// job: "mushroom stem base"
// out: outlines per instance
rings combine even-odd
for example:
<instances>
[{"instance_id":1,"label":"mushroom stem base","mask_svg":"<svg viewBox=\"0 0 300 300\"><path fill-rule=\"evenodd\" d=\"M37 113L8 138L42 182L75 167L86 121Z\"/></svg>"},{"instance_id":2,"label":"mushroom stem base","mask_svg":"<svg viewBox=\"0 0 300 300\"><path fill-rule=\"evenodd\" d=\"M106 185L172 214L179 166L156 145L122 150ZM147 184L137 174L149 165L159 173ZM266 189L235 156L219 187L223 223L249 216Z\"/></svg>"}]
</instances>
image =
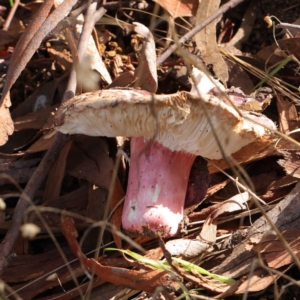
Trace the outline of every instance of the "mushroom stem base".
<instances>
[{"instance_id":1,"label":"mushroom stem base","mask_svg":"<svg viewBox=\"0 0 300 300\"><path fill-rule=\"evenodd\" d=\"M122 218L122 224L124 229L140 235L149 235L154 236L159 232L163 237L171 236L177 233L179 225L183 218L183 211L188 182L190 171L196 156L187 153L172 151L158 143L141 138L131 138L131 163L129 173L127 192L125 200Z\"/></svg>"}]
</instances>

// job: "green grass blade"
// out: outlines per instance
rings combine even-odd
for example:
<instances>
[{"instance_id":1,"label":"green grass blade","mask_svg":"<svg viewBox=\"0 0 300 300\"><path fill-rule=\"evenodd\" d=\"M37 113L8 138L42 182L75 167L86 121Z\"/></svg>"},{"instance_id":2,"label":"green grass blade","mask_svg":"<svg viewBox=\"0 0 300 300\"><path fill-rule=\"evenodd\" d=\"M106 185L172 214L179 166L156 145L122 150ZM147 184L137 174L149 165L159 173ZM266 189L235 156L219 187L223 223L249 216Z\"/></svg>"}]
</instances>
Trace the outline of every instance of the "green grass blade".
<instances>
[{"instance_id":1,"label":"green grass blade","mask_svg":"<svg viewBox=\"0 0 300 300\"><path fill-rule=\"evenodd\" d=\"M113 248L106 248L105 251L118 251L123 253L135 259L140 262L153 267L153 268L160 269L168 271L171 271L171 267L169 265L166 261L153 260L136 253L129 250L124 250ZM195 270L197 272L202 275L206 275L217 280L221 282L227 283L231 283L236 281L232 279L227 277L215 274L212 273L194 264L178 258L172 258L175 263L179 264L187 271Z\"/></svg>"},{"instance_id":2,"label":"green grass blade","mask_svg":"<svg viewBox=\"0 0 300 300\"><path fill-rule=\"evenodd\" d=\"M231 278L215 274L212 273L194 264L178 258L175 258L174 256L173 260L179 264L181 264L185 269L189 271L194 270L200 274L209 276L221 282L227 283L231 283L236 281L232 279Z\"/></svg>"},{"instance_id":3,"label":"green grass blade","mask_svg":"<svg viewBox=\"0 0 300 300\"><path fill-rule=\"evenodd\" d=\"M153 260L145 257L141 255L136 253L129 250L124 250L113 248L106 248L105 251L119 251L135 259L140 262L153 267L157 269L167 270L170 271L170 266L161 261L157 260Z\"/></svg>"},{"instance_id":4,"label":"green grass blade","mask_svg":"<svg viewBox=\"0 0 300 300\"><path fill-rule=\"evenodd\" d=\"M292 60L292 57L290 56L285 59L273 70L257 84L251 91L252 92L256 90L256 89L260 87L265 83L272 77L281 69L289 62Z\"/></svg>"}]
</instances>

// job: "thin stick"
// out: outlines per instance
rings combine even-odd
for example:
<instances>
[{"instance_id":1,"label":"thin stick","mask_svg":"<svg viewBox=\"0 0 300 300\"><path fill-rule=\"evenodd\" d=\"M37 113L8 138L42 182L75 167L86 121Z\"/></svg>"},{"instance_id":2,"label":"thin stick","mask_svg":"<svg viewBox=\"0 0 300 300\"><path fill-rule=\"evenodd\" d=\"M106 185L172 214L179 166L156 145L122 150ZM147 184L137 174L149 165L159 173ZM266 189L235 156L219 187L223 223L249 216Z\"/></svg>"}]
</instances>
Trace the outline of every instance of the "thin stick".
<instances>
[{"instance_id":1,"label":"thin stick","mask_svg":"<svg viewBox=\"0 0 300 300\"><path fill-rule=\"evenodd\" d=\"M8 17L7 17L2 29L6 31L7 31L9 27L14 16L18 6L19 6L20 0L15 0L14 3L14 4L9 13Z\"/></svg>"},{"instance_id":2,"label":"thin stick","mask_svg":"<svg viewBox=\"0 0 300 300\"><path fill-rule=\"evenodd\" d=\"M222 6L212 15L199 24L181 38L179 39L178 43L176 43L169 47L169 49L164 52L157 60L157 66L158 66L164 62L173 52L177 50L179 46L186 42L198 32L202 30L205 27L216 19L231 8L232 8L243 2L245 0L232 0Z\"/></svg>"},{"instance_id":3,"label":"thin stick","mask_svg":"<svg viewBox=\"0 0 300 300\"><path fill-rule=\"evenodd\" d=\"M285 23L281 23L279 24L278 24L274 27L278 28L291 29L299 29L300 31L300 25L294 24Z\"/></svg>"}]
</instances>

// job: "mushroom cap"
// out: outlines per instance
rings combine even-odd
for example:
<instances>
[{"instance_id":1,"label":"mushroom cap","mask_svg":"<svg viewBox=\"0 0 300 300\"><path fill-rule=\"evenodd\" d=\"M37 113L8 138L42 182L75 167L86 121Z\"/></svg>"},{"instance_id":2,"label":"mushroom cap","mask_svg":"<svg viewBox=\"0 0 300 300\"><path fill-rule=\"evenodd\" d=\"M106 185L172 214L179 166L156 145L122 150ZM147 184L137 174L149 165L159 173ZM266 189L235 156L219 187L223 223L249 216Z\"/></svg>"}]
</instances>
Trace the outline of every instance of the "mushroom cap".
<instances>
[{"instance_id":1,"label":"mushroom cap","mask_svg":"<svg viewBox=\"0 0 300 300\"><path fill-rule=\"evenodd\" d=\"M216 97L206 94L199 96L195 94L184 92L168 95L156 95L140 90L125 90L111 89L88 93L77 96L62 104L54 116L53 123L57 130L66 134L83 134L91 136L104 136L111 137L120 136L152 138L173 151L181 151L212 159L221 159L223 155L219 145L223 147L223 153L228 156L260 137L276 129L275 123L263 115L244 111L238 112L232 107ZM210 124L205 113L205 108L210 120Z\"/></svg>"}]
</instances>

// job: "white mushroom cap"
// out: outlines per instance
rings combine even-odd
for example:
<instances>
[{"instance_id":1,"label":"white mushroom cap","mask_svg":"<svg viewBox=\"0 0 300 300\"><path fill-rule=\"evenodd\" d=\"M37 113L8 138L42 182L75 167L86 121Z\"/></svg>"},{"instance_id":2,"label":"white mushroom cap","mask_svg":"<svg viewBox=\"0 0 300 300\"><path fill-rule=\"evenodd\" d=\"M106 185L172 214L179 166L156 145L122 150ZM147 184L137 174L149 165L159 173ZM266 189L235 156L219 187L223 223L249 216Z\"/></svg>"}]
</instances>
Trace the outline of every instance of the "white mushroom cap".
<instances>
[{"instance_id":1,"label":"white mushroom cap","mask_svg":"<svg viewBox=\"0 0 300 300\"><path fill-rule=\"evenodd\" d=\"M252 142L257 138L269 133L276 128L275 124L265 116L243 111L243 116L239 115L235 109L212 95L202 95L200 100L197 95L186 92L182 92L170 95L154 95L144 91L134 90L119 90L115 89L98 91L77 96L68 101L61 106L54 117L54 125L58 131L67 134L83 134L91 136L105 136L109 137L120 136L153 138L164 146L174 151L182 151L211 159L222 159L222 154L208 120L205 115L203 107L205 106L215 133L227 156L239 150L244 146Z\"/></svg>"}]
</instances>

